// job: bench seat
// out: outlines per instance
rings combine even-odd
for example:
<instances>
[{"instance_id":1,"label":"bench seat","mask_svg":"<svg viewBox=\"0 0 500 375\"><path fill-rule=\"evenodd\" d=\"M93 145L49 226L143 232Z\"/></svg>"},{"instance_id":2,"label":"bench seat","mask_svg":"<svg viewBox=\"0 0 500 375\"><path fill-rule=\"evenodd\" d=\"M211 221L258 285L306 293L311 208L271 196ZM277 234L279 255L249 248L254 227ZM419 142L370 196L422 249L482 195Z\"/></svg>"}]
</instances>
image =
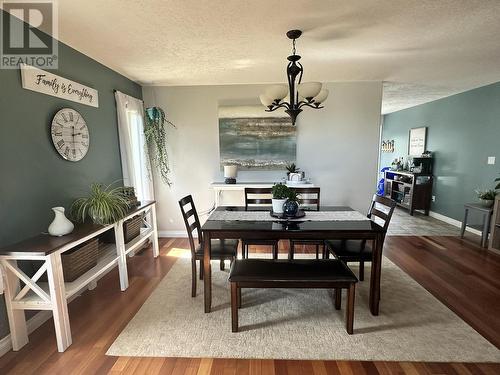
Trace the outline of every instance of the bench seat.
<instances>
[{"instance_id":1,"label":"bench seat","mask_svg":"<svg viewBox=\"0 0 500 375\"><path fill-rule=\"evenodd\" d=\"M348 300L346 312L346 328L348 333L352 335L353 327L355 285L358 280L349 268L341 261L336 259L308 260L304 259L298 260L241 259L237 259L232 263L229 279L231 285L232 332L238 332L238 309L241 305L241 288L294 288L335 289L335 307L340 310L341 304L341 289L348 289Z\"/></svg>"}]
</instances>

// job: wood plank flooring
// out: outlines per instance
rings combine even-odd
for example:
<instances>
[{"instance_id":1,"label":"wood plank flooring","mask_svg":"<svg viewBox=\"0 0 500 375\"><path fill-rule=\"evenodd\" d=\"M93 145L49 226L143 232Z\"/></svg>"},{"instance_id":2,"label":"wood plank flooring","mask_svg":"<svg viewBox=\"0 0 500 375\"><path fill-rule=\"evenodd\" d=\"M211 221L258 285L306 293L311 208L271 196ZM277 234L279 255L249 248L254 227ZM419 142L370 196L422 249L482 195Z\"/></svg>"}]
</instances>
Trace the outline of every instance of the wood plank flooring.
<instances>
[{"instance_id":1,"label":"wood plank flooring","mask_svg":"<svg viewBox=\"0 0 500 375\"><path fill-rule=\"evenodd\" d=\"M290 374L350 375L367 374L422 374L487 375L500 374L500 364L387 362L319 361L212 359L109 357L105 352L175 262L175 248L188 248L186 239L161 239L161 256L156 261L152 261L151 248L128 260L129 266L130 288L125 292L120 292L118 274L115 269L100 281L97 288L84 294L69 305L73 343L65 353L57 353L52 321L48 321L30 336L30 343L19 352L9 352L0 359L0 374L209 374L281 375ZM388 237L386 241L385 254L454 311L497 346L500 341L499 317L500 297L500 257L486 254L478 247L469 242L447 237Z\"/></svg>"}]
</instances>

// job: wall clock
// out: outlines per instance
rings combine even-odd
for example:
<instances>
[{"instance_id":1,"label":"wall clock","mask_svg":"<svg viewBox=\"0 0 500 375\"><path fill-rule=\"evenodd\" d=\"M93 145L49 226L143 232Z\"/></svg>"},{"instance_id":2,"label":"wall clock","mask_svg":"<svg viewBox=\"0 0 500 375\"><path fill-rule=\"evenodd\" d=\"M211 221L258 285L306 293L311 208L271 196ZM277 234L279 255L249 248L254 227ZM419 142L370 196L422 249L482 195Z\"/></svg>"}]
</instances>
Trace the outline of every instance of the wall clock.
<instances>
[{"instance_id":1,"label":"wall clock","mask_svg":"<svg viewBox=\"0 0 500 375\"><path fill-rule=\"evenodd\" d=\"M60 155L66 160L75 162L81 160L87 154L89 147L89 132L85 120L79 112L69 108L63 108L56 113L53 119L51 127L51 135L54 146Z\"/></svg>"}]
</instances>

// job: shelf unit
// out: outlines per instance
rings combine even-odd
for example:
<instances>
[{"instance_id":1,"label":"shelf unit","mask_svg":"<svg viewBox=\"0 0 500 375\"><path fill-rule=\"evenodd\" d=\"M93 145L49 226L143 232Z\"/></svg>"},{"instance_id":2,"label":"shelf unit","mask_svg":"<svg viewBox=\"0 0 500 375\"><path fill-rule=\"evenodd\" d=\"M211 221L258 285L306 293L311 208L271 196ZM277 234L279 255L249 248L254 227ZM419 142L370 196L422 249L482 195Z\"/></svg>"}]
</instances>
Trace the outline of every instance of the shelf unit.
<instances>
[{"instance_id":1,"label":"shelf unit","mask_svg":"<svg viewBox=\"0 0 500 375\"><path fill-rule=\"evenodd\" d=\"M492 219L490 235L489 250L500 254L500 196L497 196L495 201Z\"/></svg>"},{"instance_id":2,"label":"shelf unit","mask_svg":"<svg viewBox=\"0 0 500 375\"><path fill-rule=\"evenodd\" d=\"M425 214L429 214L432 197L433 176L429 174L414 173L405 171L385 171L384 175L385 185L385 196L390 198L397 202L398 206L409 210L410 215L413 215L414 210L424 210Z\"/></svg>"},{"instance_id":3,"label":"shelf unit","mask_svg":"<svg viewBox=\"0 0 500 375\"><path fill-rule=\"evenodd\" d=\"M146 241L151 240L153 244L153 257L159 256L158 234L156 222L156 202L148 201L133 209L123 218L114 224L105 226L86 224L76 226L72 233L61 237L53 237L46 235L40 235L10 246L0 249L0 262L5 273L5 300L11 334L13 350L18 350L28 343L26 320L23 310L52 310L58 349L61 353L72 343L67 305L68 301L76 297L86 288L93 289L99 279L113 267L118 266L121 291L128 289L128 275L126 258L143 245ZM92 268L72 282L65 282L62 267L61 254L99 235L109 230L114 230L115 243L100 246L97 264ZM137 215L143 215L143 225L138 236L127 243L124 243L123 222ZM17 265L18 260L34 260L43 261L40 269L31 277L25 274ZM48 282L39 281L46 272Z\"/></svg>"}]
</instances>

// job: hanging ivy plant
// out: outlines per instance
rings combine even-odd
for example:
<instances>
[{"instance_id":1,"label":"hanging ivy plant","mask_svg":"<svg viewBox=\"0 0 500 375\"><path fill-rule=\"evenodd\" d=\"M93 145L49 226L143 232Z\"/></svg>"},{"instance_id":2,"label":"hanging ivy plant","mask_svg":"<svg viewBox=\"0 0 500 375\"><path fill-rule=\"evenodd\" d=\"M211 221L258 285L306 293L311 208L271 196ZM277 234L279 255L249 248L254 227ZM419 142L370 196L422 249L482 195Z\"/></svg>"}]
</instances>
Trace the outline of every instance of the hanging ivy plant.
<instances>
[{"instance_id":1,"label":"hanging ivy plant","mask_svg":"<svg viewBox=\"0 0 500 375\"><path fill-rule=\"evenodd\" d=\"M163 181L170 187L172 183L169 177L170 170L167 149L167 138L165 124L169 124L175 128L175 125L167 119L164 111L159 107L151 107L146 109L145 114L145 122L144 131L146 143L148 148L148 152L152 167L157 169Z\"/></svg>"}]
</instances>

